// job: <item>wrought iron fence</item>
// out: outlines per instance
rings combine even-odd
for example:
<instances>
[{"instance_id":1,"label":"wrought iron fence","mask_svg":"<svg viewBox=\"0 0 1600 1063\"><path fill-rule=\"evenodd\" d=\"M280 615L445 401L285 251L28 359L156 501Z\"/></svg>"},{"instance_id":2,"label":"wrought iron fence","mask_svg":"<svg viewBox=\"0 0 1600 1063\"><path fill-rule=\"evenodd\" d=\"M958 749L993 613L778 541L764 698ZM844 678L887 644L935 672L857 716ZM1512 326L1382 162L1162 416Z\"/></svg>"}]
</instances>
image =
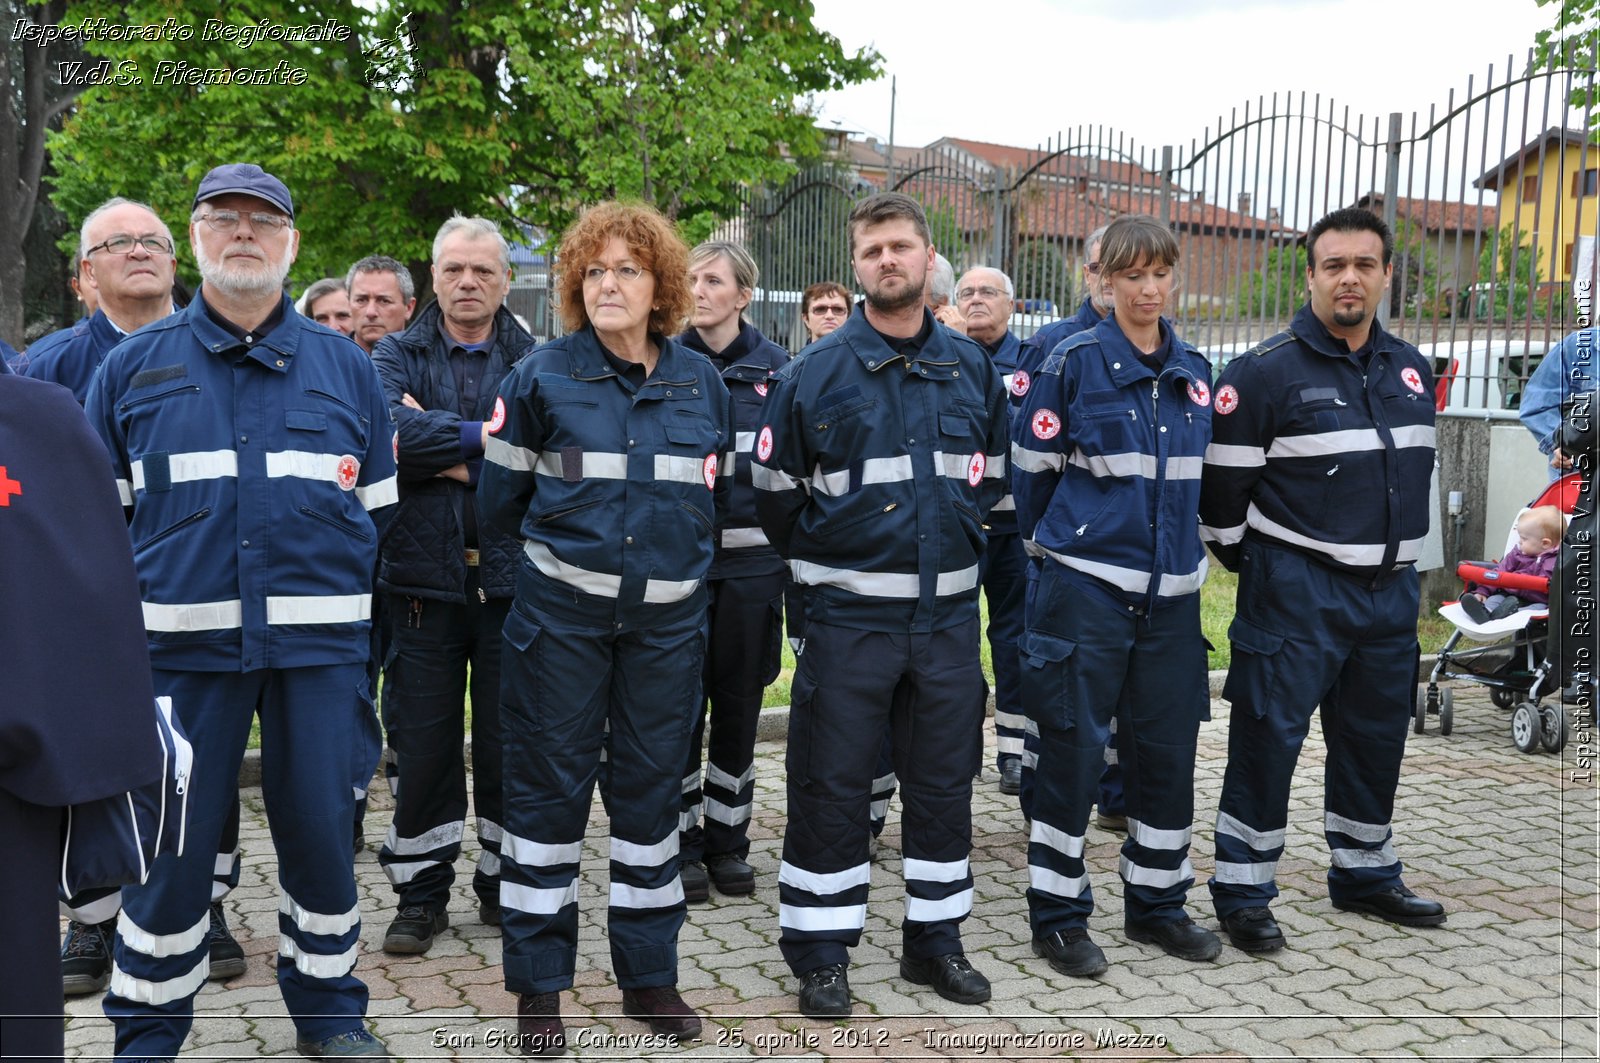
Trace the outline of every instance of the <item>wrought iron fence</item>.
<instances>
[{"instance_id":1,"label":"wrought iron fence","mask_svg":"<svg viewBox=\"0 0 1600 1063\"><path fill-rule=\"evenodd\" d=\"M1451 406L1500 409L1512 406L1539 356L1573 327L1575 281L1593 282L1600 149L1594 132L1598 118L1576 90L1595 81L1594 69L1533 70L1531 57L1520 68L1509 58L1423 114L1359 115L1322 96L1288 93L1261 97L1220 118L1186 146L1150 146L1104 126L1080 126L1027 150L948 137L915 152L836 160L806 169L779 188L751 189L742 212L718 234L745 242L762 269L762 290L748 313L764 333L797 349L804 339L798 324L799 290L818 280L836 280L852 286L845 219L853 202L866 192L889 187L914 195L927 209L935 243L957 267L995 266L1013 278L1017 300L1016 330L1025 333L1072 311L1085 295L1085 238L1119 214L1146 213L1166 222L1179 237L1182 285L1174 315L1183 336L1221 361L1284 327L1305 296L1303 233L1317 217L1343 206L1364 206L1381 215L1397 235L1387 327L1432 353Z\"/></svg>"}]
</instances>

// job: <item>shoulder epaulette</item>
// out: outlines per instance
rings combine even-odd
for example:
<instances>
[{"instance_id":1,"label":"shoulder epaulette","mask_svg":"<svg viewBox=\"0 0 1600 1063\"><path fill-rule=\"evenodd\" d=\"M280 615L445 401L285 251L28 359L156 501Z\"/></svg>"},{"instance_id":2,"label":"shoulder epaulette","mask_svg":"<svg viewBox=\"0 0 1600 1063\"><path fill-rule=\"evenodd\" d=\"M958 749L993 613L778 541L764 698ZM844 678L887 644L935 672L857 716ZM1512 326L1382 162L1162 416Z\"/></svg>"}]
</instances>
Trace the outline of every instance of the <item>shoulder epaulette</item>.
<instances>
[{"instance_id":1,"label":"shoulder epaulette","mask_svg":"<svg viewBox=\"0 0 1600 1063\"><path fill-rule=\"evenodd\" d=\"M1063 353L1053 353L1047 356L1039 371L1044 374L1060 376L1066 359Z\"/></svg>"},{"instance_id":2,"label":"shoulder epaulette","mask_svg":"<svg viewBox=\"0 0 1600 1063\"><path fill-rule=\"evenodd\" d=\"M1270 353L1296 341L1297 338L1291 330L1287 330L1263 341L1244 353L1248 356L1262 356Z\"/></svg>"}]
</instances>

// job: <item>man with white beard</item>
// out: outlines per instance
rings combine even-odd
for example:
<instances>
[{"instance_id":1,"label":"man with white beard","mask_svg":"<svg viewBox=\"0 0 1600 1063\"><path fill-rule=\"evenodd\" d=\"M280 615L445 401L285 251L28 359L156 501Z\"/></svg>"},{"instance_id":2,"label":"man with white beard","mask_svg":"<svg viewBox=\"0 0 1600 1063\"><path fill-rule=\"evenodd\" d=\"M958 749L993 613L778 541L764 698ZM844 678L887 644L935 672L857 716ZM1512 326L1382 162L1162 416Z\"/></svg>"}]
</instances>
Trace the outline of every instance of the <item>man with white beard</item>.
<instances>
[{"instance_id":1,"label":"man with white beard","mask_svg":"<svg viewBox=\"0 0 1600 1063\"><path fill-rule=\"evenodd\" d=\"M365 1026L367 988L353 973L358 952L359 916L350 842L353 826L352 778L373 771L379 747L367 673L372 585L379 534L397 497L392 420L375 369L357 346L295 314L282 286L299 247L292 200L282 181L251 164L229 164L212 169L200 183L189 232L204 284L185 309L133 335L109 352L90 388L85 412L109 451L129 520L157 693L169 695L194 748L185 854L155 863L145 885L125 888L105 1009L115 1026L118 1058L169 1059L178 1056L193 1019L193 998L206 977L212 863L253 719L259 715L266 813L277 849L280 890L279 987L297 1029L296 1051L311 1058L387 1055Z\"/></svg>"}]
</instances>

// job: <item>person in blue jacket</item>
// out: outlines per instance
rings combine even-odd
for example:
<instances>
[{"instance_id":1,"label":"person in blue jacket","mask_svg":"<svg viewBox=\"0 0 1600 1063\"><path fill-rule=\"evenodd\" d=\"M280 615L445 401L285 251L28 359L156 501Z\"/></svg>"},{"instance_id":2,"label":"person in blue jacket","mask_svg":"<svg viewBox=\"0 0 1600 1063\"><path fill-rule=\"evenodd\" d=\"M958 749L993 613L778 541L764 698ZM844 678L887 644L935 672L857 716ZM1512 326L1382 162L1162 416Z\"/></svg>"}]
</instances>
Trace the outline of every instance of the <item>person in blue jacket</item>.
<instances>
[{"instance_id":1,"label":"person in blue jacket","mask_svg":"<svg viewBox=\"0 0 1600 1063\"><path fill-rule=\"evenodd\" d=\"M1208 710L1205 645L1200 626L1199 591L1208 569L1197 523L1201 465L1210 436L1209 365L1162 317L1176 286L1179 248L1170 230L1151 217L1129 214L1109 225L1102 244L1101 265L1115 293L1115 312L1090 331L1073 336L1046 359L1027 394L1014 426L1014 488L1020 532L1043 562L1023 644L1023 673L1040 738L1030 837L1028 901L1034 951L1060 973L1089 978L1108 969L1103 953L1087 932L1093 901L1084 854L1086 828L1112 717L1117 719L1129 824L1121 855L1126 935L1186 960L1213 960L1221 950L1217 936L1195 924L1183 907L1194 876L1189 859L1198 727Z\"/></svg>"},{"instance_id":2,"label":"person in blue jacket","mask_svg":"<svg viewBox=\"0 0 1600 1063\"><path fill-rule=\"evenodd\" d=\"M597 776L611 817L608 934L625 1016L647 1021L656 1034L686 1040L699 1034L701 1021L679 996L676 940L687 912L678 861L680 790L694 717L701 707L701 664L706 652L707 580L732 478L735 419L728 390L711 361L672 339L693 306L686 249L669 222L650 207L609 203L587 210L561 239L555 280L567 335L531 352L502 383L478 489L480 515L523 539L516 591L503 633L501 715L505 764L501 900L505 986L518 995L519 1047L526 1054L560 1054L566 1047L558 994L574 982L578 928L578 866Z\"/></svg>"},{"instance_id":3,"label":"person in blue jacket","mask_svg":"<svg viewBox=\"0 0 1600 1063\"><path fill-rule=\"evenodd\" d=\"M758 518L800 587L804 646L794 678L787 757L788 817L779 882L780 949L799 982L799 1011L814 1018L846 1016L852 1007L846 967L864 926L870 871L868 815L874 768L886 728L892 731L894 771L903 784L905 903L900 976L959 1004L989 1000L990 983L964 956L959 926L970 912L974 886L969 861L972 780L981 762L985 686L979 658L978 586L985 545L983 521L1006 491L1006 395L995 368L978 344L940 325L923 305L923 288L935 254L922 206L902 193L881 193L858 201L849 218L852 260L866 298L864 308L781 370L767 397L752 466Z\"/></svg>"},{"instance_id":4,"label":"person in blue jacket","mask_svg":"<svg viewBox=\"0 0 1600 1063\"><path fill-rule=\"evenodd\" d=\"M994 679L994 719L1000 792L1010 795L1021 795L1026 723L1020 689L1020 663L1017 646L1024 629L1024 606L1027 560L1017 530L1014 501L1009 492L991 511L986 522L987 548L983 580L988 607L988 636ZM966 271L957 285L954 302L966 322L966 334L985 349L1008 391L1008 412L1017 408L1013 388L1020 342L1008 326L1014 303L1014 287L1009 277L998 269L979 267Z\"/></svg>"},{"instance_id":5,"label":"person in blue jacket","mask_svg":"<svg viewBox=\"0 0 1600 1063\"><path fill-rule=\"evenodd\" d=\"M0 698L0 837L5 839L6 857L0 865L0 910L7 914L6 963L0 971L0 1043L7 1058L63 1058L62 989L56 942L64 808L141 788L162 777L162 755L155 737L152 682L130 542L104 449L66 388L16 376L0 360L0 630L8 634L5 689ZM92 608L68 608L63 603L92 603Z\"/></svg>"},{"instance_id":6,"label":"person in blue jacket","mask_svg":"<svg viewBox=\"0 0 1600 1063\"><path fill-rule=\"evenodd\" d=\"M1391 829L1395 798L1415 698L1419 581L1415 566L1433 516L1428 502L1435 455L1435 393L1430 364L1415 347L1384 330L1375 318L1392 282L1393 237L1386 225L1368 210L1347 207L1314 222L1306 239L1308 299L1286 330L1229 362L1217 382L1213 442L1205 458L1201 509L1202 531L1219 562L1239 573L1237 609L1228 633L1232 649L1224 696L1230 703L1228 761L1217 815L1215 872L1210 885L1215 910L1232 944L1247 952L1282 949L1286 940L1268 905L1278 894L1276 870L1285 845L1290 787L1298 756L1316 712L1326 741L1324 833L1329 850L1328 892L1334 906L1414 928L1441 925L1447 918L1443 905L1406 888Z\"/></svg>"},{"instance_id":7,"label":"person in blue jacket","mask_svg":"<svg viewBox=\"0 0 1600 1063\"><path fill-rule=\"evenodd\" d=\"M204 283L186 309L138 332L109 352L90 386L86 414L106 445L129 520L157 695L169 695L195 749L187 846L182 858L156 862L145 885L125 888L105 1011L115 1024L118 1057L177 1057L193 1019L193 998L207 976L206 930L216 845L254 719L259 717L265 805L280 865L279 987L296 1028L296 1050L313 1058L386 1054L365 1026L367 987L354 975L360 926L352 858L353 778L373 772L379 745L368 676L372 584L380 532L396 497L393 425L376 371L354 342L295 313L281 287L299 246L292 199L282 181L253 164L233 163L208 171L195 197L189 236Z\"/></svg>"},{"instance_id":8,"label":"person in blue jacket","mask_svg":"<svg viewBox=\"0 0 1600 1063\"><path fill-rule=\"evenodd\" d=\"M1545 356L1528 380L1521 396L1518 415L1524 426L1532 433L1550 464L1550 478L1555 478L1571 470L1571 458L1560 449L1563 405L1578 396L1594 391L1600 376L1600 326L1578 329L1567 336Z\"/></svg>"},{"instance_id":9,"label":"person in blue jacket","mask_svg":"<svg viewBox=\"0 0 1600 1063\"><path fill-rule=\"evenodd\" d=\"M749 252L735 242L711 241L692 249L689 260L694 305L691 326L678 340L711 360L734 399L738 439L727 518L719 529L716 555L708 578L709 630L703 684L709 715L709 747L702 756L708 713L697 714L683 781L679 861L687 901L707 901L711 883L725 895L747 895L755 890L754 872L748 862L748 827L753 809L754 749L764 690L780 672L786 567L757 522L750 473L750 453L771 377L790 357L742 317L760 277Z\"/></svg>"},{"instance_id":10,"label":"person in blue jacket","mask_svg":"<svg viewBox=\"0 0 1600 1063\"><path fill-rule=\"evenodd\" d=\"M1079 308L1072 316L1045 326L1020 343L1009 385L1013 404L1020 403L1047 356L1069 337L1094 328L1113 311L1113 295L1101 265L1102 242L1107 226L1103 225L1092 231L1083 241L1084 257L1081 267L1081 282L1087 294ZM1111 736L1104 751L1095 822L1103 829L1126 832L1125 800L1116 740L1116 723L1113 718ZM1023 768L1020 780L1020 804L1025 817L1031 818L1033 778L1038 754L1038 736L1030 721L1024 741ZM1034 557L1028 567L1025 612L1030 608L1041 562Z\"/></svg>"}]
</instances>

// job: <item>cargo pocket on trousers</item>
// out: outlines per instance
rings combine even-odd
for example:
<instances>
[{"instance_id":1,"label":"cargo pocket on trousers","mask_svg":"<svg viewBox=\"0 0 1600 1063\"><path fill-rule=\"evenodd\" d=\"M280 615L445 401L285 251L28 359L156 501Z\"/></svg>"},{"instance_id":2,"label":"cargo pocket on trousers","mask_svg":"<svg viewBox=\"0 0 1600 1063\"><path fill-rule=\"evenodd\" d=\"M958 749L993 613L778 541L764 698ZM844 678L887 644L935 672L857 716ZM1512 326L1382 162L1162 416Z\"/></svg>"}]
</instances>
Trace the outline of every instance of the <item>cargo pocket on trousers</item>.
<instances>
[{"instance_id":1,"label":"cargo pocket on trousers","mask_svg":"<svg viewBox=\"0 0 1600 1063\"><path fill-rule=\"evenodd\" d=\"M1075 717L1068 697L1070 659L1077 643L1058 636L1029 631L1024 633L1019 645L1022 668L1021 684L1025 711L1035 716L1036 722L1060 730L1071 729Z\"/></svg>"},{"instance_id":2,"label":"cargo pocket on trousers","mask_svg":"<svg viewBox=\"0 0 1600 1063\"><path fill-rule=\"evenodd\" d=\"M537 732L542 726L537 707L540 701L538 685L542 670L540 638L543 628L514 604L508 611L503 630L504 645L502 650L500 695L503 726L511 721L506 717L515 718L523 728Z\"/></svg>"},{"instance_id":3,"label":"cargo pocket on trousers","mask_svg":"<svg viewBox=\"0 0 1600 1063\"><path fill-rule=\"evenodd\" d=\"M768 626L763 651L760 683L764 687L771 685L780 675L782 664L782 648L784 637L784 595L780 593L768 602Z\"/></svg>"},{"instance_id":4,"label":"cargo pocket on trousers","mask_svg":"<svg viewBox=\"0 0 1600 1063\"><path fill-rule=\"evenodd\" d=\"M1258 719L1263 717L1271 700L1277 693L1284 636L1265 629L1242 617L1236 616L1230 625L1229 636L1232 647L1230 664L1222 696L1237 710L1244 711Z\"/></svg>"}]
</instances>

